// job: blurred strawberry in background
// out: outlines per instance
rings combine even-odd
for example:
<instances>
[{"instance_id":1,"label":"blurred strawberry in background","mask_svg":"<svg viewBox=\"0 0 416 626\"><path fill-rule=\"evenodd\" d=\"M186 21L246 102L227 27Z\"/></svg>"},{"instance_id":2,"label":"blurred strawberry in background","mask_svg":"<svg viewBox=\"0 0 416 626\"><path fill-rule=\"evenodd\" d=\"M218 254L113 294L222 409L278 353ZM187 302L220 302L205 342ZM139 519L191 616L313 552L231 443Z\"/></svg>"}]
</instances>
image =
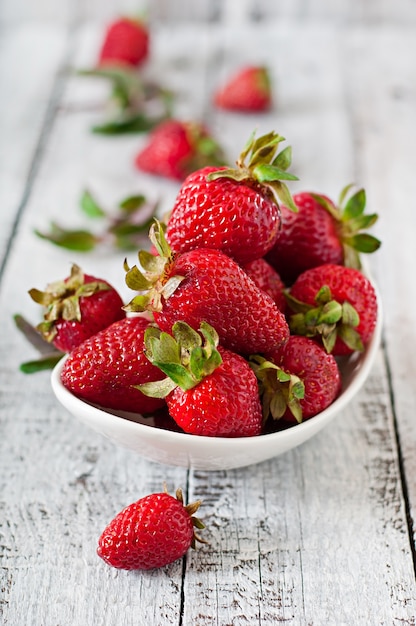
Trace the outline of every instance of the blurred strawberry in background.
<instances>
[{"instance_id":1,"label":"blurred strawberry in background","mask_svg":"<svg viewBox=\"0 0 416 626\"><path fill-rule=\"evenodd\" d=\"M125 64L131 66L136 67L144 63L147 59L149 55L149 43L150 39L148 29L145 23L137 19L122 17L110 23L107 28L99 55L99 66L111 64Z\"/></svg>"},{"instance_id":2,"label":"blurred strawberry in background","mask_svg":"<svg viewBox=\"0 0 416 626\"><path fill-rule=\"evenodd\" d=\"M221 88L218 89L214 95L214 104L220 108L234 111L245 112L259 112L268 110L271 106L272 102L272 92L270 76L267 68L262 66L245 66L232 75Z\"/></svg>"}]
</instances>

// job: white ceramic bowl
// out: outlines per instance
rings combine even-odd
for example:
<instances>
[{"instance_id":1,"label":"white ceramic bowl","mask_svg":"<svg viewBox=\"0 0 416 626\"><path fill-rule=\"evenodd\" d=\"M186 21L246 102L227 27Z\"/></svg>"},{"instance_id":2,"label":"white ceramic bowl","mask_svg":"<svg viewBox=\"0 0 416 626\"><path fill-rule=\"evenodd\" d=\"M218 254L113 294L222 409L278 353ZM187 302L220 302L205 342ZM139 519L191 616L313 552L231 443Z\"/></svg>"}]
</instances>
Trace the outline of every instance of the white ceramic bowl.
<instances>
[{"instance_id":1,"label":"white ceramic bowl","mask_svg":"<svg viewBox=\"0 0 416 626\"><path fill-rule=\"evenodd\" d=\"M315 435L349 404L365 382L379 348L381 332L381 303L378 297L379 309L378 320L374 334L364 353L356 355L341 365L343 384L342 392L332 405L318 415L288 429L255 437L239 438L215 438L193 435L161 429L151 425L151 419L136 415L100 409L77 398L62 385L60 378L63 361L59 362L52 372L51 381L53 390L58 400L71 414L90 427L116 443L135 451L144 457L154 461L166 464L205 470L220 470L236 468L258 463L277 456L303 443Z\"/></svg>"}]
</instances>

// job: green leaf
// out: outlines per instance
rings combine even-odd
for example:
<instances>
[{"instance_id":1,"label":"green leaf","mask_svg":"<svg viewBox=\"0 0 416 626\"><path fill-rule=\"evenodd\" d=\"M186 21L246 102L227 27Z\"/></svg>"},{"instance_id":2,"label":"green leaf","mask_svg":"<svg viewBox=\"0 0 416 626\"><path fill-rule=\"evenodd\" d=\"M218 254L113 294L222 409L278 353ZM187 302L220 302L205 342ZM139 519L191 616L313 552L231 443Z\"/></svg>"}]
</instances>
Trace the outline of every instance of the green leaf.
<instances>
[{"instance_id":1,"label":"green leaf","mask_svg":"<svg viewBox=\"0 0 416 626\"><path fill-rule=\"evenodd\" d=\"M272 183L271 182L271 186L274 192L275 192L281 203L294 212L297 213L299 210L294 202L291 194L286 184L280 181L276 181Z\"/></svg>"},{"instance_id":2,"label":"green leaf","mask_svg":"<svg viewBox=\"0 0 416 626\"><path fill-rule=\"evenodd\" d=\"M141 291L148 290L152 285L152 284L135 265L126 272L125 279L127 286L133 290L137 291Z\"/></svg>"},{"instance_id":3,"label":"green leaf","mask_svg":"<svg viewBox=\"0 0 416 626\"><path fill-rule=\"evenodd\" d=\"M175 384L175 385L186 391L191 389L197 385L198 383L184 365L179 363L169 362L159 362L156 360L152 363L163 371Z\"/></svg>"},{"instance_id":4,"label":"green leaf","mask_svg":"<svg viewBox=\"0 0 416 626\"><path fill-rule=\"evenodd\" d=\"M140 133L147 132L160 123L166 117L150 118L143 114L137 114L132 116L117 118L100 124L94 125L91 129L94 134L115 135L134 133Z\"/></svg>"},{"instance_id":5,"label":"green leaf","mask_svg":"<svg viewBox=\"0 0 416 626\"><path fill-rule=\"evenodd\" d=\"M356 232L360 230L366 229L374 225L378 219L378 214L364 214L349 221L348 226L350 232Z\"/></svg>"},{"instance_id":6,"label":"green leaf","mask_svg":"<svg viewBox=\"0 0 416 626\"><path fill-rule=\"evenodd\" d=\"M335 345L337 337L337 327L336 327L332 329L330 333L323 335L322 336L322 341L325 349L328 354L332 353L332 351Z\"/></svg>"},{"instance_id":7,"label":"green leaf","mask_svg":"<svg viewBox=\"0 0 416 626\"><path fill-rule=\"evenodd\" d=\"M176 383L168 377L162 380L145 383L135 386L139 390L145 395L156 398L164 398L170 393L177 387Z\"/></svg>"},{"instance_id":8,"label":"green leaf","mask_svg":"<svg viewBox=\"0 0 416 626\"><path fill-rule=\"evenodd\" d=\"M273 182L277 180L285 180L294 181L299 180L298 177L274 165L268 164L262 164L254 167L253 173L256 179L261 183Z\"/></svg>"},{"instance_id":9,"label":"green leaf","mask_svg":"<svg viewBox=\"0 0 416 626\"><path fill-rule=\"evenodd\" d=\"M366 195L364 189L360 189L348 200L342 213L342 217L347 220L356 218L362 215L364 212L366 204Z\"/></svg>"},{"instance_id":10,"label":"green leaf","mask_svg":"<svg viewBox=\"0 0 416 626\"><path fill-rule=\"evenodd\" d=\"M62 359L64 353L58 352L54 352L40 358L36 360L24 362L19 367L23 373L28 374L36 373L40 371L50 370L54 368L57 363Z\"/></svg>"},{"instance_id":11,"label":"green leaf","mask_svg":"<svg viewBox=\"0 0 416 626\"><path fill-rule=\"evenodd\" d=\"M124 211L128 213L133 212L145 205L146 201L146 197L142 194L138 194L132 195L124 199L119 203L119 207Z\"/></svg>"},{"instance_id":12,"label":"green leaf","mask_svg":"<svg viewBox=\"0 0 416 626\"><path fill-rule=\"evenodd\" d=\"M70 250L81 252L88 252L94 249L99 241L97 237L89 231L81 229L79 230L70 230L62 228L57 223L51 223L51 231L48 233L43 233L37 230L34 231L39 238L46 240L60 247Z\"/></svg>"},{"instance_id":13,"label":"green leaf","mask_svg":"<svg viewBox=\"0 0 416 626\"><path fill-rule=\"evenodd\" d=\"M153 332L148 334L145 333L144 339L149 360L153 363L158 365L168 376L170 374L162 368L162 365L172 364L179 365L181 364L181 355L179 346L173 337L167 333L162 332L159 337L154 337Z\"/></svg>"},{"instance_id":14,"label":"green leaf","mask_svg":"<svg viewBox=\"0 0 416 626\"><path fill-rule=\"evenodd\" d=\"M364 346L360 334L350 326L342 324L338 328L338 335L351 350L363 352Z\"/></svg>"},{"instance_id":15,"label":"green leaf","mask_svg":"<svg viewBox=\"0 0 416 626\"><path fill-rule=\"evenodd\" d=\"M292 160L292 150L291 146L287 146L286 148L279 153L273 161L272 165L277 167L281 170L286 170L290 167Z\"/></svg>"},{"instance_id":16,"label":"green leaf","mask_svg":"<svg viewBox=\"0 0 416 626\"><path fill-rule=\"evenodd\" d=\"M100 218L106 215L105 211L102 209L93 196L88 190L84 190L81 196L80 203L81 208L84 213L89 217L94 218Z\"/></svg>"},{"instance_id":17,"label":"green leaf","mask_svg":"<svg viewBox=\"0 0 416 626\"><path fill-rule=\"evenodd\" d=\"M320 311L317 322L319 324L329 324L331 325L337 323L341 319L343 312L343 308L341 304L334 300L325 304Z\"/></svg>"},{"instance_id":18,"label":"green leaf","mask_svg":"<svg viewBox=\"0 0 416 626\"><path fill-rule=\"evenodd\" d=\"M365 233L358 233L352 237L348 238L345 242L359 252L367 253L371 253L377 250L381 245L381 241L375 237L369 234Z\"/></svg>"},{"instance_id":19,"label":"green leaf","mask_svg":"<svg viewBox=\"0 0 416 626\"><path fill-rule=\"evenodd\" d=\"M341 206L344 204L344 200L345 200L349 192L354 186L354 185L355 184L351 183L347 185L341 190L338 201L339 206Z\"/></svg>"},{"instance_id":20,"label":"green leaf","mask_svg":"<svg viewBox=\"0 0 416 626\"><path fill-rule=\"evenodd\" d=\"M345 301L342 306L342 323L349 326L354 327L358 326L360 321L359 315L355 308L347 301Z\"/></svg>"}]
</instances>

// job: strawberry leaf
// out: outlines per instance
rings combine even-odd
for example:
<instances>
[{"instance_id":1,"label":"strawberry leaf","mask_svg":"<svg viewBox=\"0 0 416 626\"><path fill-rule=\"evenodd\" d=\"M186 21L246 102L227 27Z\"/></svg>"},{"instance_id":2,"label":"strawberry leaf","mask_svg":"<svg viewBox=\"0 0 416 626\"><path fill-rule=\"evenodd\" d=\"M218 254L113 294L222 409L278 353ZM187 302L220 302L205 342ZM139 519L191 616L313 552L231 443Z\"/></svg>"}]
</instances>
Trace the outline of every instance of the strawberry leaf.
<instances>
[{"instance_id":1,"label":"strawberry leaf","mask_svg":"<svg viewBox=\"0 0 416 626\"><path fill-rule=\"evenodd\" d=\"M40 238L46 240L60 247L70 250L81 252L88 252L94 249L99 241L97 237L89 231L81 229L77 230L71 230L60 227L57 223L53 222L49 233L44 233L38 230L33 231Z\"/></svg>"},{"instance_id":2,"label":"strawberry leaf","mask_svg":"<svg viewBox=\"0 0 416 626\"><path fill-rule=\"evenodd\" d=\"M111 135L115 135L147 132L159 124L166 117L152 118L140 113L132 116L125 116L96 125L91 128L92 132L96 134Z\"/></svg>"},{"instance_id":3,"label":"strawberry leaf","mask_svg":"<svg viewBox=\"0 0 416 626\"><path fill-rule=\"evenodd\" d=\"M146 202L146 197L142 194L130 195L119 203L119 208L127 213L131 213L136 211L140 208L144 206Z\"/></svg>"},{"instance_id":4,"label":"strawberry leaf","mask_svg":"<svg viewBox=\"0 0 416 626\"><path fill-rule=\"evenodd\" d=\"M101 208L93 196L88 190L84 190L81 196L80 203L81 208L84 213L89 217L94 218L100 218L106 215L105 211Z\"/></svg>"},{"instance_id":5,"label":"strawberry leaf","mask_svg":"<svg viewBox=\"0 0 416 626\"><path fill-rule=\"evenodd\" d=\"M280 181L274 181L270 185L277 196L281 202L283 204L291 210L296 213L300 210L298 208L293 200L292 196L286 184Z\"/></svg>"},{"instance_id":6,"label":"strawberry leaf","mask_svg":"<svg viewBox=\"0 0 416 626\"><path fill-rule=\"evenodd\" d=\"M379 248L381 244L380 240L373 236L367 233L359 233L349 238L344 242L346 243L359 252L367 253L371 253L375 251Z\"/></svg>"},{"instance_id":7,"label":"strawberry leaf","mask_svg":"<svg viewBox=\"0 0 416 626\"><path fill-rule=\"evenodd\" d=\"M42 357L36 360L28 361L20 364L19 368L23 373L28 374L36 373L40 371L50 370L54 368L57 363L61 360L64 355L60 352L56 351Z\"/></svg>"},{"instance_id":8,"label":"strawberry leaf","mask_svg":"<svg viewBox=\"0 0 416 626\"><path fill-rule=\"evenodd\" d=\"M365 209L366 203L366 195L364 189L360 189L353 195L349 199L345 205L342 215L343 219L348 220L355 219L363 214Z\"/></svg>"},{"instance_id":9,"label":"strawberry leaf","mask_svg":"<svg viewBox=\"0 0 416 626\"><path fill-rule=\"evenodd\" d=\"M291 146L287 146L285 149L280 152L272 162L272 165L277 167L281 170L286 170L290 167L292 160L292 150Z\"/></svg>"},{"instance_id":10,"label":"strawberry leaf","mask_svg":"<svg viewBox=\"0 0 416 626\"><path fill-rule=\"evenodd\" d=\"M268 164L263 164L255 166L253 173L256 179L261 183L269 182L273 182L277 180L285 180L294 181L299 180L298 177L274 165Z\"/></svg>"}]
</instances>

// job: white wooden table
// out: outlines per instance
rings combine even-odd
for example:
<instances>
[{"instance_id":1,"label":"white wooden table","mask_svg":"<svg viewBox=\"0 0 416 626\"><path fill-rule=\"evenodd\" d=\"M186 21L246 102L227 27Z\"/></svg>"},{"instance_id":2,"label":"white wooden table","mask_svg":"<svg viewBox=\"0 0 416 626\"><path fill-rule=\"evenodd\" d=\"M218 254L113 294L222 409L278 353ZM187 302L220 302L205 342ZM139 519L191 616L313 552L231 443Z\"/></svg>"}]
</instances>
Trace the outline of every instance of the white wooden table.
<instances>
[{"instance_id":1,"label":"white wooden table","mask_svg":"<svg viewBox=\"0 0 416 626\"><path fill-rule=\"evenodd\" d=\"M112 281L123 293L123 255L108 250L82 255L65 251L36 238L32 231L54 220L71 227L84 222L78 207L79 193L87 186L109 207L129 193L143 192L169 208L178 185L139 174L131 163L145 136L101 137L88 132L100 113L94 106L108 92L102 83L75 77L69 69L92 63L103 24L96 19L87 22L74 8L72 19L10 20L8 2L0 32L0 546L1 556L0 621L11 626L258 625L282 623L292 626L400 626L416 624L415 544L416 486L416 283L415 279L416 13L414 4L404 1L377 4L340 3L328 13L317 2L308 12L302 3L272 3L271 16L252 22L244 15L232 24L229 17L238 3L224 3L225 20L198 22L155 20L150 71L178 91L174 114L183 119L205 119L233 159L252 130L281 132L293 147L293 166L300 179L292 191L311 189L336 197L343 186L353 181L367 189L368 209L381 215L374 231L384 244L369 262L384 304L383 343L367 384L350 406L320 434L296 450L257 466L231 471L206 472L158 465L120 448L81 425L59 406L52 393L47 372L25 377L17 367L35 354L14 327L12 316L18 312L37 322L39 313L26 291L67 274L72 260ZM144 573L116 571L105 565L95 554L98 536L117 511L142 496L161 489L164 480L172 490L181 485L189 499L203 498L201 515L207 526L204 536L210 543L165 569ZM276 108L267 115L250 117L216 112L209 103L213 87L233 68L246 61L269 64L276 92ZM268 3L259 1L249 15L264 18Z\"/></svg>"}]
</instances>

